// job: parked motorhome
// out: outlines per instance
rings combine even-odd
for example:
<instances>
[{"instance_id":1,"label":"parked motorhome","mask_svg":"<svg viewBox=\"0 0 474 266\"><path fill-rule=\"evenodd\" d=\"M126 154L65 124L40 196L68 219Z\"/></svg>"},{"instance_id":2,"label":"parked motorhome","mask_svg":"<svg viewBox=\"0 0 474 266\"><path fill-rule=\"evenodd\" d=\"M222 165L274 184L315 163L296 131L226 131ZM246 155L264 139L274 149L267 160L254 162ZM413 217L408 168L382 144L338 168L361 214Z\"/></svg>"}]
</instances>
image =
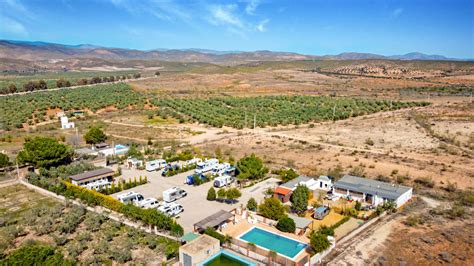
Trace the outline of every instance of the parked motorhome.
<instances>
[{"instance_id":1,"label":"parked motorhome","mask_svg":"<svg viewBox=\"0 0 474 266\"><path fill-rule=\"evenodd\" d=\"M158 211L170 216L173 217L177 216L178 214L184 211L184 209L182 205L177 203L166 203L158 208Z\"/></svg>"},{"instance_id":2,"label":"parked motorhome","mask_svg":"<svg viewBox=\"0 0 474 266\"><path fill-rule=\"evenodd\" d=\"M226 163L220 163L222 164L218 164L211 170L211 174L214 175L222 175L226 172L229 167L230 169L230 164Z\"/></svg>"},{"instance_id":3,"label":"parked motorhome","mask_svg":"<svg viewBox=\"0 0 474 266\"><path fill-rule=\"evenodd\" d=\"M139 207L146 209L154 208L158 208L161 204L157 199L153 198L147 198L145 199L139 203Z\"/></svg>"},{"instance_id":4,"label":"parked motorhome","mask_svg":"<svg viewBox=\"0 0 474 266\"><path fill-rule=\"evenodd\" d=\"M231 176L227 175L222 175L224 176L219 176L214 179L214 187L220 188L221 187L227 186L234 182L235 180L235 178Z\"/></svg>"},{"instance_id":5,"label":"parked motorhome","mask_svg":"<svg viewBox=\"0 0 474 266\"><path fill-rule=\"evenodd\" d=\"M184 162L183 166L185 166L185 167L193 164L197 164L203 161L199 158L194 158L189 160L188 160Z\"/></svg>"},{"instance_id":6,"label":"parked motorhome","mask_svg":"<svg viewBox=\"0 0 474 266\"><path fill-rule=\"evenodd\" d=\"M150 172L152 171L156 171L165 167L166 167L167 163L165 160L161 159L159 160L155 160L147 162L146 165L145 169Z\"/></svg>"},{"instance_id":7,"label":"parked motorhome","mask_svg":"<svg viewBox=\"0 0 474 266\"><path fill-rule=\"evenodd\" d=\"M188 194L187 193L185 190L178 187L173 187L169 189L164 191L163 192L163 200L166 202L171 202L175 201L180 198L184 197Z\"/></svg>"},{"instance_id":8,"label":"parked motorhome","mask_svg":"<svg viewBox=\"0 0 474 266\"><path fill-rule=\"evenodd\" d=\"M214 159L209 159L203 162L201 162L197 163L197 167L196 168L195 173L199 174L203 174L213 170L215 166L219 164L219 163L218 159Z\"/></svg>"},{"instance_id":9,"label":"parked motorhome","mask_svg":"<svg viewBox=\"0 0 474 266\"><path fill-rule=\"evenodd\" d=\"M145 198L141 194L131 191L129 192L128 192L118 195L118 200L123 203L128 204L132 203L137 205Z\"/></svg>"}]
</instances>

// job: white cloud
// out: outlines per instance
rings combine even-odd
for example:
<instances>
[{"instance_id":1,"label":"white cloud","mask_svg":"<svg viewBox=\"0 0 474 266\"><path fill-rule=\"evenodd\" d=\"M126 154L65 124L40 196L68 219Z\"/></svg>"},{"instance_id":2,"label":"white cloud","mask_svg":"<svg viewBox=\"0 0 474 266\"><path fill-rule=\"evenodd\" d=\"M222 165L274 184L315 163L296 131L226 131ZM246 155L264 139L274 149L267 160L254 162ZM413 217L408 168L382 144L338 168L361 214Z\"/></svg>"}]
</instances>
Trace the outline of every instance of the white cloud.
<instances>
[{"instance_id":1,"label":"white cloud","mask_svg":"<svg viewBox=\"0 0 474 266\"><path fill-rule=\"evenodd\" d=\"M255 12L260 3L260 0L250 0L247 4L245 8L245 12L250 15L256 14L255 13Z\"/></svg>"},{"instance_id":2,"label":"white cloud","mask_svg":"<svg viewBox=\"0 0 474 266\"><path fill-rule=\"evenodd\" d=\"M7 12L12 13L27 19L35 19L35 17L33 13L20 2L22 1L14 0L2 0L5 5L3 9Z\"/></svg>"},{"instance_id":3,"label":"white cloud","mask_svg":"<svg viewBox=\"0 0 474 266\"><path fill-rule=\"evenodd\" d=\"M0 23L3 27L0 27L0 31L11 34L23 37L25 37L29 35L24 25L17 21L13 19L7 17L1 16L0 19Z\"/></svg>"},{"instance_id":4,"label":"white cloud","mask_svg":"<svg viewBox=\"0 0 474 266\"><path fill-rule=\"evenodd\" d=\"M240 18L234 13L237 9L237 5L233 4L229 4L231 5L214 5L210 7L211 16L210 21L215 25L228 25L240 28L244 28L244 24Z\"/></svg>"},{"instance_id":5,"label":"white cloud","mask_svg":"<svg viewBox=\"0 0 474 266\"><path fill-rule=\"evenodd\" d=\"M403 9L401 8L397 8L393 10L390 15L391 18L396 18L400 16L403 12Z\"/></svg>"},{"instance_id":6,"label":"white cloud","mask_svg":"<svg viewBox=\"0 0 474 266\"><path fill-rule=\"evenodd\" d=\"M269 19L266 19L262 21L258 24L257 23L256 30L260 32L265 32L266 30L266 25L269 21Z\"/></svg>"},{"instance_id":7,"label":"white cloud","mask_svg":"<svg viewBox=\"0 0 474 266\"><path fill-rule=\"evenodd\" d=\"M143 1L121 0L109 0L112 4L119 8L125 9L129 13L136 15L147 13L161 20L173 21L177 19L188 22L192 18L190 11L185 9L179 4L175 1L171 0L155 0Z\"/></svg>"}]
</instances>

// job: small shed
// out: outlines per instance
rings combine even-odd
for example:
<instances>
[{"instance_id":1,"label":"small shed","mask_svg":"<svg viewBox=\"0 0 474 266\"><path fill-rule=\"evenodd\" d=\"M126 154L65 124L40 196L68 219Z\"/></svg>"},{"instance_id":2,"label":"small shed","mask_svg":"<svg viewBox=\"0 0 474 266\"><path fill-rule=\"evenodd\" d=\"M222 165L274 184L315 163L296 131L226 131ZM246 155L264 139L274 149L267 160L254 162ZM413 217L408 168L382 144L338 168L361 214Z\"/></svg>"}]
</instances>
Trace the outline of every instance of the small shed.
<instances>
[{"instance_id":1,"label":"small shed","mask_svg":"<svg viewBox=\"0 0 474 266\"><path fill-rule=\"evenodd\" d=\"M129 157L126 161L126 166L131 169L136 169L142 167L143 167L144 164L142 160L139 160L135 158Z\"/></svg>"},{"instance_id":2,"label":"small shed","mask_svg":"<svg viewBox=\"0 0 474 266\"><path fill-rule=\"evenodd\" d=\"M210 236L206 235L202 235L197 238L180 247L179 250L179 265L184 266L192 266L197 265L220 251L220 244L219 240Z\"/></svg>"},{"instance_id":3,"label":"small shed","mask_svg":"<svg viewBox=\"0 0 474 266\"><path fill-rule=\"evenodd\" d=\"M292 194L292 190L281 186L280 186L276 188L274 192L274 198L278 199L282 202L285 203L289 201L290 199Z\"/></svg>"},{"instance_id":4,"label":"small shed","mask_svg":"<svg viewBox=\"0 0 474 266\"><path fill-rule=\"evenodd\" d=\"M299 235L304 235L306 231L312 223L312 220L310 219L305 218L290 214L289 217L294 220L296 226L296 230L297 229L295 233Z\"/></svg>"}]
</instances>

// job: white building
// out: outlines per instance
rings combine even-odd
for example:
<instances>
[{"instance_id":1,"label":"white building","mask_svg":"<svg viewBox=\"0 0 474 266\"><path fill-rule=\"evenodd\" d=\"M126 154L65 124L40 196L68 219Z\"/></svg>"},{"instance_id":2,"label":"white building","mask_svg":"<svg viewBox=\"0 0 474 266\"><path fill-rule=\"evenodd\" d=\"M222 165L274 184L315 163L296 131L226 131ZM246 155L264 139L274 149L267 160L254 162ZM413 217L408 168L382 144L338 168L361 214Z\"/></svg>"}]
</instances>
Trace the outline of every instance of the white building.
<instances>
[{"instance_id":1,"label":"white building","mask_svg":"<svg viewBox=\"0 0 474 266\"><path fill-rule=\"evenodd\" d=\"M74 128L75 126L74 122L69 122L69 121L67 116L61 116L60 118L61 124L61 128L63 129L67 129Z\"/></svg>"},{"instance_id":2,"label":"white building","mask_svg":"<svg viewBox=\"0 0 474 266\"><path fill-rule=\"evenodd\" d=\"M327 176L318 176L320 177L316 180L317 184L317 188L316 189L327 191L330 191L332 188L332 180Z\"/></svg>"},{"instance_id":3,"label":"white building","mask_svg":"<svg viewBox=\"0 0 474 266\"><path fill-rule=\"evenodd\" d=\"M142 167L144 165L142 160L139 160L135 158L130 157L126 160L125 164L128 168L132 169L136 169Z\"/></svg>"},{"instance_id":4,"label":"white building","mask_svg":"<svg viewBox=\"0 0 474 266\"><path fill-rule=\"evenodd\" d=\"M107 168L102 168L94 170L88 171L83 173L70 176L69 178L72 184L95 190L100 190L110 186L113 180L113 175L116 173L112 170Z\"/></svg>"},{"instance_id":5,"label":"white building","mask_svg":"<svg viewBox=\"0 0 474 266\"><path fill-rule=\"evenodd\" d=\"M335 182L332 191L334 195L341 197L347 198L349 197L355 200L368 203L376 206L382 204L387 201L391 201L395 202L397 207L404 205L409 200L412 198L413 189L410 187L364 178L355 176L345 175L339 181Z\"/></svg>"}]
</instances>

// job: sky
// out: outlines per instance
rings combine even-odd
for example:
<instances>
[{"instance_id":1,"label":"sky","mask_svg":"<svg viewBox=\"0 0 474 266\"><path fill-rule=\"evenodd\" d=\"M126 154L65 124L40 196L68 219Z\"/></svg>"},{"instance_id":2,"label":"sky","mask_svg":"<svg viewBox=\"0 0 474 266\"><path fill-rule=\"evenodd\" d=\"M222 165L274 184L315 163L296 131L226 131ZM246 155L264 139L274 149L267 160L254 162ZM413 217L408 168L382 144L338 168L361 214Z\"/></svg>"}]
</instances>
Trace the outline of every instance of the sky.
<instances>
[{"instance_id":1,"label":"sky","mask_svg":"<svg viewBox=\"0 0 474 266\"><path fill-rule=\"evenodd\" d=\"M224 51L245 51L266 50L294 52L315 55L338 54L344 52L359 52L392 55L419 52L430 54L439 54L455 58L474 58L474 0L371 0L236 0L230 1L200 0L0 0L0 39L52 42L66 44L92 44L102 46L150 50L160 48L176 49L197 48Z\"/></svg>"}]
</instances>

